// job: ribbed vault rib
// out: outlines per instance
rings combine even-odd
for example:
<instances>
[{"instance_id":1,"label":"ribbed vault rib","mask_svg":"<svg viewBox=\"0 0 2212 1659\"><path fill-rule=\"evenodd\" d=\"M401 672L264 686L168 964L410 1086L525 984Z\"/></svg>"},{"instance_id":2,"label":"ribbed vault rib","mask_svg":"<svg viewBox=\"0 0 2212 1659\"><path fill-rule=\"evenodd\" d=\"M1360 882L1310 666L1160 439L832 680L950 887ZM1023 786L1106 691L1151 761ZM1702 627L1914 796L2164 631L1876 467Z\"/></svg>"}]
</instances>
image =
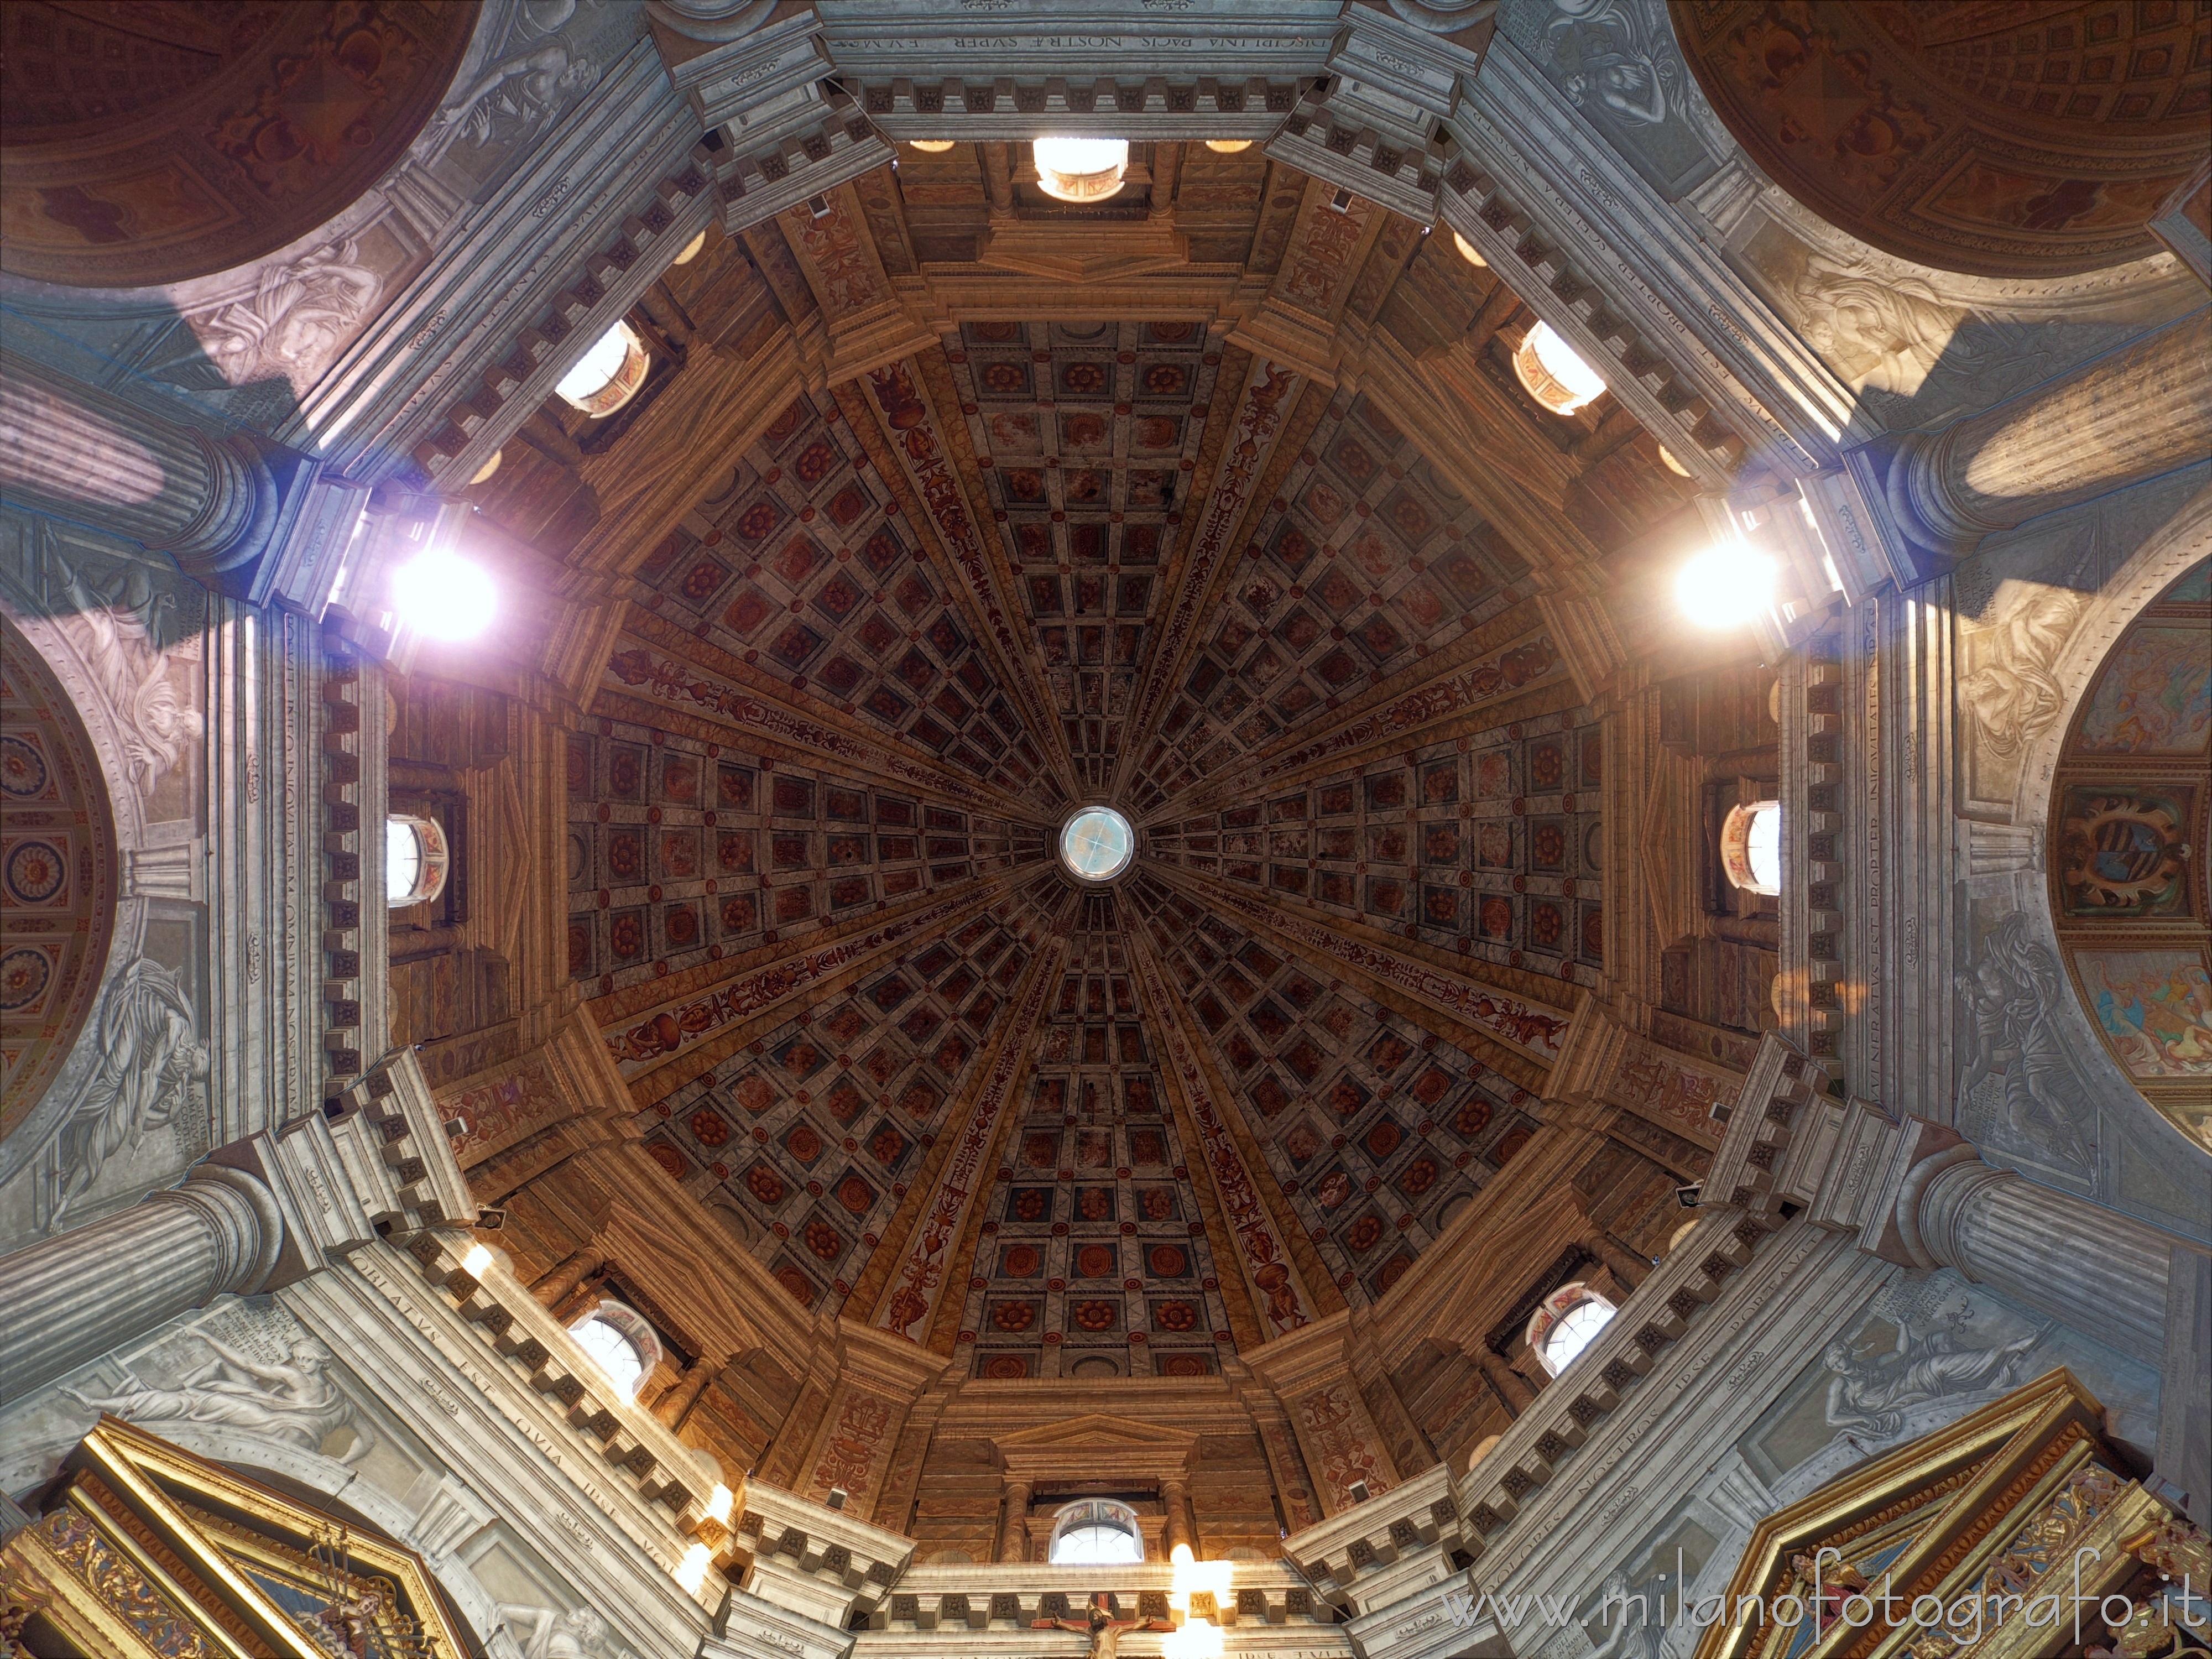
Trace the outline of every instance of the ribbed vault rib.
<instances>
[{"instance_id":1,"label":"ribbed vault rib","mask_svg":"<svg viewBox=\"0 0 2212 1659\"><path fill-rule=\"evenodd\" d=\"M1312 778L1399 753L1412 743L1427 744L1572 707L1581 700L1565 656L1545 629L1536 604L1525 602L1461 635L1434 655L1402 670L1324 720L1307 723L1236 759L1218 776L1206 777L1155 810L1154 817L1209 808L1301 785ZM1217 728L1201 725L1200 736L1180 746L1204 754L1207 740L1222 740Z\"/></svg>"},{"instance_id":2,"label":"ribbed vault rib","mask_svg":"<svg viewBox=\"0 0 2212 1659\"><path fill-rule=\"evenodd\" d=\"M1036 804L949 773L927 750L889 740L813 700L778 684L727 654L651 617L634 616L617 641L592 708L599 714L681 732L702 742L743 744L810 763L825 763L957 805L1030 817Z\"/></svg>"},{"instance_id":3,"label":"ribbed vault rib","mask_svg":"<svg viewBox=\"0 0 2212 1659\"><path fill-rule=\"evenodd\" d=\"M866 392L852 382L833 390L874 465L931 555L945 570L947 589L957 597L981 650L989 655L1000 680L1014 696L1025 726L1042 750L1060 790L1073 793L1070 763L1039 695L1036 662L1018 635L1005 593L988 562L973 502L981 497L957 465L965 430L927 400L944 394L945 372L941 351L933 349L868 374ZM945 433L957 433L949 455Z\"/></svg>"},{"instance_id":4,"label":"ribbed vault rib","mask_svg":"<svg viewBox=\"0 0 2212 1659\"><path fill-rule=\"evenodd\" d=\"M1304 1233L1285 1213L1259 1149L1218 1069L1200 1049L1139 925L1127 930L1143 991L1163 1039L1169 1082L1188 1137L1203 1154L1201 1176L1247 1289L1252 1346L1291 1331L1340 1310L1345 1303Z\"/></svg>"},{"instance_id":5,"label":"ribbed vault rib","mask_svg":"<svg viewBox=\"0 0 2212 1659\"><path fill-rule=\"evenodd\" d=\"M842 991L912 944L933 937L1001 895L1018 878L1003 874L909 906L901 915L848 927L846 936L730 975L695 995L663 1003L607 1036L609 1051L629 1080L632 1097L642 1106L664 1097L670 1090L702 1075L781 1022L782 999L799 991L826 998ZM593 1010L611 1016L615 1008Z\"/></svg>"},{"instance_id":6,"label":"ribbed vault rib","mask_svg":"<svg viewBox=\"0 0 2212 1659\"><path fill-rule=\"evenodd\" d=\"M1395 944L1376 930L1337 917L1302 915L1226 883L1180 872L1161 871L1160 879L1210 907L1226 911L1318 969L1347 977L1370 995L1474 1054L1533 1093L1542 1093L1572 1009L1532 994L1535 975L1513 974L1522 984L1511 991L1490 984L1464 969L1427 959L1439 955L1420 945Z\"/></svg>"},{"instance_id":7,"label":"ribbed vault rib","mask_svg":"<svg viewBox=\"0 0 2212 1659\"><path fill-rule=\"evenodd\" d=\"M1299 377L1289 368L1255 357L1249 368L1225 447L1224 464L1199 514L1198 526L1148 669L1139 684L1129 724L1133 757L1149 743L1157 720L1165 710L1183 658L1203 631L1207 599L1243 545L1242 532L1262 495L1266 469L1285 426L1299 409ZM1129 790L1127 767L1118 787L1122 796L1140 806L1146 804Z\"/></svg>"}]
</instances>

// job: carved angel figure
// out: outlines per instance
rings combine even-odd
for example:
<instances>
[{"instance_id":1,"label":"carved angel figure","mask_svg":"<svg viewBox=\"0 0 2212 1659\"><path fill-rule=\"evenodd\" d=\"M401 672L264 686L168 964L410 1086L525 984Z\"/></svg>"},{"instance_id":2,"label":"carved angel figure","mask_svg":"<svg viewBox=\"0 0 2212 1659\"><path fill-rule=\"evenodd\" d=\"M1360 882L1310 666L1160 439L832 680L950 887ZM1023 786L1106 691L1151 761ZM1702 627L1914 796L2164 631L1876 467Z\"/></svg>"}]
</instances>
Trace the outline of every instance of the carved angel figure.
<instances>
[{"instance_id":1,"label":"carved angel figure","mask_svg":"<svg viewBox=\"0 0 2212 1659\"><path fill-rule=\"evenodd\" d=\"M203 1331L190 1334L212 1351L216 1358L179 1377L173 1388L137 1388L115 1395L95 1399L67 1389L59 1391L89 1409L109 1413L149 1428L230 1426L313 1452L319 1452L325 1440L339 1427L351 1429L355 1440L340 1461L350 1464L364 1455L375 1442L365 1425L357 1420L351 1403L325 1373L325 1356L313 1343L294 1343L287 1363L264 1364Z\"/></svg>"},{"instance_id":2,"label":"carved angel figure","mask_svg":"<svg viewBox=\"0 0 2212 1659\"><path fill-rule=\"evenodd\" d=\"M59 1231L68 1208L88 1190L106 1159L126 1145L138 1146L148 1129L167 1126L179 1111L204 1110L209 1060L207 1046L197 1040L197 1016L173 973L143 957L123 970L103 997L98 1026L98 1068L60 1130L53 1209L46 1231Z\"/></svg>"},{"instance_id":3,"label":"carved angel figure","mask_svg":"<svg viewBox=\"0 0 2212 1659\"><path fill-rule=\"evenodd\" d=\"M1826 1408L1828 1425L1839 1428L1864 1428L1881 1436L1896 1432L1908 1407L1947 1395L1972 1390L2007 1389L2016 1385L2026 1353L2051 1330L2048 1324L2009 1342L1985 1348L1965 1346L1951 1331L1941 1328L1916 1336L1907 1323L1898 1324L1895 1352L1888 1357L1875 1357L1840 1339L1829 1344L1823 1357L1832 1373Z\"/></svg>"},{"instance_id":4,"label":"carved angel figure","mask_svg":"<svg viewBox=\"0 0 2212 1659\"><path fill-rule=\"evenodd\" d=\"M1952 343L1962 313L1942 303L1932 286L1917 278L1881 271L1863 258L1848 264L1814 251L1789 290L1798 313L1797 329L1808 345L1829 361L1850 384L1909 396L1916 392Z\"/></svg>"},{"instance_id":5,"label":"carved angel figure","mask_svg":"<svg viewBox=\"0 0 2212 1659\"><path fill-rule=\"evenodd\" d=\"M2056 663L2087 601L2082 596L2063 589L2043 589L2008 612L1993 631L1995 637L1979 667L1959 679L1957 690L1963 712L1971 716L1981 744L1992 754L2006 757L2021 751L2049 727L2063 707L2064 696L2054 676Z\"/></svg>"},{"instance_id":6,"label":"carved angel figure","mask_svg":"<svg viewBox=\"0 0 2212 1659\"><path fill-rule=\"evenodd\" d=\"M226 305L198 321L194 330L229 386L242 386L274 378L289 379L296 392L304 392L330 364L356 325L380 293L381 277L360 264L358 241L350 239L307 254L289 264L271 261L263 265L254 298Z\"/></svg>"},{"instance_id":7,"label":"carved angel figure","mask_svg":"<svg viewBox=\"0 0 2212 1659\"><path fill-rule=\"evenodd\" d=\"M86 578L74 568L63 567L63 605L54 620L92 671L117 722L135 786L149 795L160 778L175 767L188 745L198 743L205 728L200 713L186 706L169 678L167 659L155 636L161 613L175 605L173 596L154 590L148 571L133 564L105 583Z\"/></svg>"},{"instance_id":8,"label":"carved angel figure","mask_svg":"<svg viewBox=\"0 0 2212 1659\"><path fill-rule=\"evenodd\" d=\"M1616 0L1553 0L1559 14L1547 26L1547 35L1566 37L1553 44L1555 58L1569 71L1563 88L1579 108L1593 99L1631 125L1654 125L1666 121L1670 107L1669 94L1681 71L1666 55L1666 47L1634 8Z\"/></svg>"},{"instance_id":9,"label":"carved angel figure","mask_svg":"<svg viewBox=\"0 0 2212 1659\"><path fill-rule=\"evenodd\" d=\"M1971 973L1954 976L1971 1021L1971 1056L1959 1080L1958 1095L1963 1101L1989 1076L2002 1076L2007 1125L2014 1133L2050 1152L2086 1162L2087 1152L2069 1118L2057 1087L2067 1079L2069 1061L2051 1017L2060 998L2061 981L2055 955L2031 935L2027 915L2015 910L2002 919L1984 940L1981 958Z\"/></svg>"},{"instance_id":10,"label":"carved angel figure","mask_svg":"<svg viewBox=\"0 0 2212 1659\"><path fill-rule=\"evenodd\" d=\"M498 1614L507 1621L527 1659L638 1659L633 1650L613 1635L606 1620L592 1607L580 1607L565 1613L516 1604L501 1604Z\"/></svg>"}]
</instances>

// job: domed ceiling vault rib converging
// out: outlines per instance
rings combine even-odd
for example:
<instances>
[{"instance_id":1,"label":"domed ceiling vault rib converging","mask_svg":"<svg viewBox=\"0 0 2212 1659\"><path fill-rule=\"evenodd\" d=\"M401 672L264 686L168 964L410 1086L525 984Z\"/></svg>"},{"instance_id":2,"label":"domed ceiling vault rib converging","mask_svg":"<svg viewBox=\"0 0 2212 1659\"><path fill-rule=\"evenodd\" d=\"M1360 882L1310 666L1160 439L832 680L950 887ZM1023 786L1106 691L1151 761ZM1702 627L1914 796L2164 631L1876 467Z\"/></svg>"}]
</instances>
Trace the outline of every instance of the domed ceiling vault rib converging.
<instances>
[{"instance_id":1,"label":"domed ceiling vault rib converging","mask_svg":"<svg viewBox=\"0 0 2212 1659\"><path fill-rule=\"evenodd\" d=\"M1534 1133L1580 991L1605 975L1600 718L1522 544L1590 546L1525 487L1566 488L1555 435L1503 366L1472 378L1450 357L1431 373L1378 332L1364 392L1343 391L1253 330L1173 313L1040 321L1024 302L983 304L938 336L899 319L887 272L910 261L882 182L869 178L746 234L744 251L785 306L876 346L873 363L774 404L629 566L641 584L570 754L571 955L655 1164L723 1218L797 1302L904 1335L987 1377L1214 1374L1225 1356L1382 1295ZM1456 255L1430 272L1417 228L1361 207L1356 246L1330 253L1310 181L1253 192L1280 328L1382 315L1395 284L1484 283ZM1061 830L1091 803L1121 810L1135 829L1130 867L1095 889L1059 866ZM1524 487L1509 490L1468 457L1528 447ZM1645 456L1655 480L1633 512L1673 510L1681 489Z\"/></svg>"},{"instance_id":2,"label":"domed ceiling vault rib converging","mask_svg":"<svg viewBox=\"0 0 2212 1659\"><path fill-rule=\"evenodd\" d=\"M1473 882L1509 890L1518 859L1559 868L1596 823L1519 826L1527 796L1600 776L1595 737L1559 725L1577 696L1515 560L1378 408L1314 389L1251 503L1231 497L1244 559L1223 561L1228 605L1165 602L1161 550L1184 520L1182 482L1292 396L1289 379L1189 325L968 324L953 347L788 408L641 571L655 594L611 660L595 730L571 739L577 858L600 900L572 945L659 1164L731 1219L790 1294L950 1352L967 1346L977 1375L1206 1374L1218 1358L1387 1288L1527 1128L1571 1012L1564 983L1505 963L1528 900L1498 891L1484 917ZM1002 690L957 579L931 580L946 541L913 527L945 444L929 392L959 394L975 475L1030 630L1018 655L1055 711L1041 747ZM1094 798L1128 770L1130 715L1152 708L1157 727L1133 770L1154 806L1127 890L1086 897L1049 863L1052 754ZM1550 901L1532 943L1601 960L1593 869L1576 926ZM1243 379L1236 414L1212 419L1223 369ZM1171 680L1159 634L1188 639ZM891 447L931 461L916 483Z\"/></svg>"}]
</instances>

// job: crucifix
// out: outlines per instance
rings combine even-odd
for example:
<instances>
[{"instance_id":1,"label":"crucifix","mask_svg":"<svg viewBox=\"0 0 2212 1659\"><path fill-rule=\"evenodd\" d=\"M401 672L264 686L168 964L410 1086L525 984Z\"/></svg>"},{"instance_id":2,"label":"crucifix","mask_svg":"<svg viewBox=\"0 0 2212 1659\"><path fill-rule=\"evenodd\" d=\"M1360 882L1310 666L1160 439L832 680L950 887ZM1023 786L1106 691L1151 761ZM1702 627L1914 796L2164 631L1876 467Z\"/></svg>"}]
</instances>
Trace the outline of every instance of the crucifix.
<instances>
[{"instance_id":1,"label":"crucifix","mask_svg":"<svg viewBox=\"0 0 2212 1659\"><path fill-rule=\"evenodd\" d=\"M1176 1628L1170 1621L1151 1619L1115 1620L1109 1608L1108 1593L1097 1591L1090 1598L1085 1619L1054 1619L1033 1620L1030 1627L1039 1629L1056 1628L1090 1634L1091 1644L1088 1651L1089 1659L1117 1659L1121 1636L1128 1631L1171 1632Z\"/></svg>"}]
</instances>

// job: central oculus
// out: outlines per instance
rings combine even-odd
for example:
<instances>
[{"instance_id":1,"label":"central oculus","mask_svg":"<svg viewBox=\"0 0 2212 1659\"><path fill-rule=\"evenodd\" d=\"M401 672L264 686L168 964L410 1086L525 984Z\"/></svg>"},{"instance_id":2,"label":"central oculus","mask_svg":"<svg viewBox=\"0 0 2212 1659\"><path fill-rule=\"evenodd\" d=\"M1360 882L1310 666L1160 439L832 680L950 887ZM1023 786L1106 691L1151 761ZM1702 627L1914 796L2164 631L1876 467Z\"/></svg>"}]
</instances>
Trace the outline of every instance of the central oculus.
<instances>
[{"instance_id":1,"label":"central oculus","mask_svg":"<svg viewBox=\"0 0 2212 1659\"><path fill-rule=\"evenodd\" d=\"M1060 855L1066 867L1079 878L1093 882L1110 881L1127 867L1134 851L1133 830L1126 817L1114 808L1091 805L1076 813L1066 824L1060 837Z\"/></svg>"}]
</instances>

